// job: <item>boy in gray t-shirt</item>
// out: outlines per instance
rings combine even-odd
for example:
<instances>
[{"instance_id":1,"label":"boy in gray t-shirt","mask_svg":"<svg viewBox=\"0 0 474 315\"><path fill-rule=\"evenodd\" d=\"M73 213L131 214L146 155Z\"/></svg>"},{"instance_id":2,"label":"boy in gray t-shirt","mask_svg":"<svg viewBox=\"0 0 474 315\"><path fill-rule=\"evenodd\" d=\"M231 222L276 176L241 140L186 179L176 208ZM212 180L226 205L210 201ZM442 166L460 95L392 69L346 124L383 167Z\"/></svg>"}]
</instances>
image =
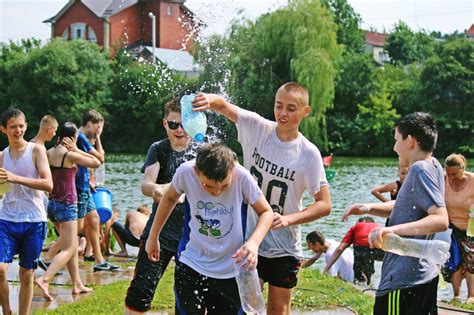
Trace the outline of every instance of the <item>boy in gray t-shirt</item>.
<instances>
[{"instance_id":1,"label":"boy in gray t-shirt","mask_svg":"<svg viewBox=\"0 0 474 315\"><path fill-rule=\"evenodd\" d=\"M432 155L437 139L437 128L433 118L429 114L417 112L402 117L395 125L395 143L394 150L398 155L401 163L407 162L410 166L410 170L398 195L396 201L391 201L380 204L359 204L353 205L344 213L343 220L352 214L368 213L384 217L390 216L389 226L372 231L369 237L370 247L381 248L383 234L394 233L404 237L422 239L432 239L434 234L448 229L448 218L444 200L444 178L442 166ZM374 314L437 314L437 299L438 267L423 259L386 253L383 262L381 280L376 295Z\"/></svg>"}]
</instances>

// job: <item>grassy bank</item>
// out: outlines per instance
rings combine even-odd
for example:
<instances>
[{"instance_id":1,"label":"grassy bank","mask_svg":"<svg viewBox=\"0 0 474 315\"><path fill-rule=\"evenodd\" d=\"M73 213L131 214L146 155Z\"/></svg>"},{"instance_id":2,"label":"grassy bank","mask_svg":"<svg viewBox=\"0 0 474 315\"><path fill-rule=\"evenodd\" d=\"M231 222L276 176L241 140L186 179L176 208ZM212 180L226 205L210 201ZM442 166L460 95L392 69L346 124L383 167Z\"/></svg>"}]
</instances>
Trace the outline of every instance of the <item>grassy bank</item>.
<instances>
[{"instance_id":1,"label":"grassy bank","mask_svg":"<svg viewBox=\"0 0 474 315\"><path fill-rule=\"evenodd\" d=\"M340 307L345 307L350 309L359 314L370 314L372 310L373 301L372 297L359 291L349 284L337 279L321 274L318 270L310 269L305 269L300 272L298 285L293 294L293 300L292 304L294 309L315 310L325 310ZM128 280L104 286L94 286L94 293L89 297L70 304L65 304L52 311L47 311L43 310L34 312L35 315L42 314L122 314L125 294L129 284ZM174 268L168 268L157 290L151 311L168 310L173 309L174 305L173 284L173 274Z\"/></svg>"}]
</instances>

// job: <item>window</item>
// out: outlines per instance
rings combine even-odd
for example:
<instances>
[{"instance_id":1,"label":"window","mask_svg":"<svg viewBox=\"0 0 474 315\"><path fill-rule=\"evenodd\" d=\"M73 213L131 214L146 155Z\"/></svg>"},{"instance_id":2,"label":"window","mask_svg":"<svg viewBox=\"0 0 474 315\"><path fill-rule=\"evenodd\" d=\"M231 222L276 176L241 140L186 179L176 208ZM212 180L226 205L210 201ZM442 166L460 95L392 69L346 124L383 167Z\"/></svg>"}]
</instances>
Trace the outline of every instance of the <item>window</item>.
<instances>
[{"instance_id":1,"label":"window","mask_svg":"<svg viewBox=\"0 0 474 315\"><path fill-rule=\"evenodd\" d=\"M97 43L95 42L97 42L97 38L95 33L91 26L88 26L88 40L91 42Z\"/></svg>"},{"instance_id":2,"label":"window","mask_svg":"<svg viewBox=\"0 0 474 315\"><path fill-rule=\"evenodd\" d=\"M67 27L64 31L61 37L63 38L61 39L68 40L69 38L69 27Z\"/></svg>"},{"instance_id":3,"label":"window","mask_svg":"<svg viewBox=\"0 0 474 315\"><path fill-rule=\"evenodd\" d=\"M71 38L74 39L86 39L86 31L85 33L86 28L86 24L84 23L75 23L71 25L71 32L72 30Z\"/></svg>"},{"instance_id":4,"label":"window","mask_svg":"<svg viewBox=\"0 0 474 315\"><path fill-rule=\"evenodd\" d=\"M170 4L167 8L167 15L171 16L173 14L172 10L173 12L172 8L173 9L171 5Z\"/></svg>"}]
</instances>

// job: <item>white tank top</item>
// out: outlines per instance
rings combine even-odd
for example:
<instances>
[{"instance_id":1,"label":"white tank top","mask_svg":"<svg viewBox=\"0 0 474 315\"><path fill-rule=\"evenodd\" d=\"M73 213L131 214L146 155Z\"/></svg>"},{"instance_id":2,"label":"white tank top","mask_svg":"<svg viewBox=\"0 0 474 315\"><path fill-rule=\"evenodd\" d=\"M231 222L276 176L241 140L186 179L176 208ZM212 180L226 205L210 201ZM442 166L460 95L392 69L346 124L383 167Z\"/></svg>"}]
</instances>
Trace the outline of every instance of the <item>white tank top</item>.
<instances>
[{"instance_id":1,"label":"white tank top","mask_svg":"<svg viewBox=\"0 0 474 315\"><path fill-rule=\"evenodd\" d=\"M46 212L42 198L43 192L39 190L33 189L23 185L11 183L11 190L5 194L2 208L0 211L0 219L13 222L47 222ZM32 156L34 144L29 142L26 149L21 157L16 160L12 160L10 154L8 146L4 151L3 158L3 168L19 176L30 178L39 178L37 170L33 162L33 156Z\"/></svg>"}]
</instances>

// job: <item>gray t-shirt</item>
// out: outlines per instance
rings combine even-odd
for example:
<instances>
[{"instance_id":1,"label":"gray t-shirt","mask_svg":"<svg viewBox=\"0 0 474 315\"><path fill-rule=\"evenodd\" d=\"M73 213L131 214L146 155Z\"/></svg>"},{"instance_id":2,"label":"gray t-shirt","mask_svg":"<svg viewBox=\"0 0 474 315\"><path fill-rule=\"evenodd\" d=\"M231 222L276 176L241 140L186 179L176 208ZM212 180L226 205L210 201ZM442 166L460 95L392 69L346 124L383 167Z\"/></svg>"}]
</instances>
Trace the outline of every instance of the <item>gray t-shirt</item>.
<instances>
[{"instance_id":1,"label":"gray t-shirt","mask_svg":"<svg viewBox=\"0 0 474 315\"><path fill-rule=\"evenodd\" d=\"M417 221L427 216L428 209L435 205L439 207L445 207L444 196L445 189L443 169L439 162L433 157L432 162L425 160L418 161L411 165L409 172L400 190L396 200L395 205L390 217L390 226ZM428 283L434 279L438 274L438 267L430 263L426 260L407 256L400 256L386 251L383 262L381 280L375 296L383 296L394 290L409 288ZM409 238L423 239L432 239L435 235L414 236L409 236Z\"/></svg>"}]
</instances>

